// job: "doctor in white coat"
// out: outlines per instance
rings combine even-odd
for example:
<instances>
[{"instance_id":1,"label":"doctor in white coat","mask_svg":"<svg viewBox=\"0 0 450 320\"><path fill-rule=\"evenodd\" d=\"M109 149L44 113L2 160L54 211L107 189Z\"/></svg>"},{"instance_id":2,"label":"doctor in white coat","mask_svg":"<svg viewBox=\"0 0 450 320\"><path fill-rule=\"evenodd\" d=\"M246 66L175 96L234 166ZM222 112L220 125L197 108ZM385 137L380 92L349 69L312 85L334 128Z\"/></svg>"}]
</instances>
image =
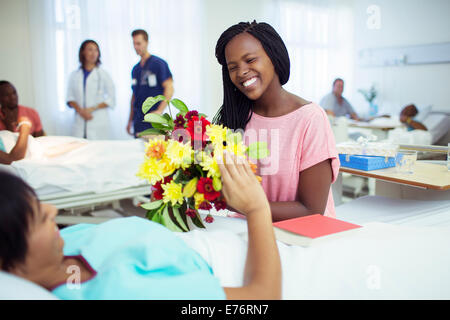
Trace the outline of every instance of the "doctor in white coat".
<instances>
[{"instance_id":1,"label":"doctor in white coat","mask_svg":"<svg viewBox=\"0 0 450 320\"><path fill-rule=\"evenodd\" d=\"M109 109L113 108L115 103L115 89L113 81L107 72L100 67L100 50L98 44L92 40L87 40L82 43L79 52L80 68L71 73L69 78L67 96L67 104L76 111L72 133L74 136L93 140L105 140L112 139L112 127L110 119Z\"/></svg>"}]
</instances>

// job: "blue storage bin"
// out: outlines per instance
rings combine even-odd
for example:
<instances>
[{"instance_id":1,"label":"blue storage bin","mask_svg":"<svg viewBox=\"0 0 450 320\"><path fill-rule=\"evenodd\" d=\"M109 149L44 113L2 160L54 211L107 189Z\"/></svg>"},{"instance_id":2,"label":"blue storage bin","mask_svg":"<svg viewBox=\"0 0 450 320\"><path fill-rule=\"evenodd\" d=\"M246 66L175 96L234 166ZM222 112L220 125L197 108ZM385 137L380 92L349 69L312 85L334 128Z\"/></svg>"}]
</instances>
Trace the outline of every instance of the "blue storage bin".
<instances>
[{"instance_id":1,"label":"blue storage bin","mask_svg":"<svg viewBox=\"0 0 450 320\"><path fill-rule=\"evenodd\" d=\"M388 157L386 162L386 157L382 156L355 155L339 154L340 163L342 167L347 167L367 171L381 169L391 167L395 167L396 163L394 157Z\"/></svg>"}]
</instances>

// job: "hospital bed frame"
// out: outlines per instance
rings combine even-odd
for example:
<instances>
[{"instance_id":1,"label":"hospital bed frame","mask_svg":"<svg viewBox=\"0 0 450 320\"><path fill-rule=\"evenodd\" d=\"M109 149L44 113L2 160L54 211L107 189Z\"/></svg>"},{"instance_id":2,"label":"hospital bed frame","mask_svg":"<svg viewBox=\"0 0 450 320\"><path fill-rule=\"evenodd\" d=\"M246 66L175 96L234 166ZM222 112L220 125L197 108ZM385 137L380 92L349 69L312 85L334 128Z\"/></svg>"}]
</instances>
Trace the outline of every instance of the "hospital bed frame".
<instances>
[{"instance_id":1,"label":"hospital bed frame","mask_svg":"<svg viewBox=\"0 0 450 320\"><path fill-rule=\"evenodd\" d=\"M150 186L148 184L100 193L89 192L73 193L59 193L40 196L40 201L54 205L59 210L64 210L68 212L68 215L58 215L56 218L56 224L67 225L82 223L99 223L112 219L109 217L82 216L76 213L76 211L82 209L90 209L90 211L94 211L97 206L108 204L112 205L112 209L123 216L129 215L120 207L120 200L131 198L136 206L140 203L149 201L148 195L149 196L151 192Z\"/></svg>"}]
</instances>

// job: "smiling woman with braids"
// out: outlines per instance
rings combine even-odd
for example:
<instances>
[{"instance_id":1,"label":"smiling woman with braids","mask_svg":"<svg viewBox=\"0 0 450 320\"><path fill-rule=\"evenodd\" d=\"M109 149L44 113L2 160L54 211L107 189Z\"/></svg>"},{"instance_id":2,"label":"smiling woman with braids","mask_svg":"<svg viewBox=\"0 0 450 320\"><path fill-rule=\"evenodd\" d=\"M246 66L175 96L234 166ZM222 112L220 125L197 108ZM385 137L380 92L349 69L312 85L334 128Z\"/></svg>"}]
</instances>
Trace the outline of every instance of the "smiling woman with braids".
<instances>
[{"instance_id":1,"label":"smiling woman with braids","mask_svg":"<svg viewBox=\"0 0 450 320\"><path fill-rule=\"evenodd\" d=\"M229 27L220 37L216 46L216 56L222 68L224 95L223 104L215 117L214 121L236 130L245 130L246 143L257 141L267 142L270 153L267 161L261 160L258 165L264 190L269 198L273 221L319 213L335 217L334 204L330 187L337 177L339 166L334 138L326 115L323 109L315 103L307 101L285 90L282 86L288 82L290 71L290 62L287 50L280 36L269 24L253 22L241 23Z\"/></svg>"}]
</instances>

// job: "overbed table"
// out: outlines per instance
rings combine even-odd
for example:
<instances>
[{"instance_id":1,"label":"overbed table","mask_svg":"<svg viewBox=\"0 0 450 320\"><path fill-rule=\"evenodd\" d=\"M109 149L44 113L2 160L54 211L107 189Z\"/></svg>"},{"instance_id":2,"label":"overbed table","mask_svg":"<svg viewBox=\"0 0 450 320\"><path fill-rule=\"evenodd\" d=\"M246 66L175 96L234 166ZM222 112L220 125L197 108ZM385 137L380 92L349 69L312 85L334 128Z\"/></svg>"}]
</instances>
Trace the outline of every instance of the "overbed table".
<instances>
[{"instance_id":1,"label":"overbed table","mask_svg":"<svg viewBox=\"0 0 450 320\"><path fill-rule=\"evenodd\" d=\"M428 200L450 200L450 171L448 171L445 162L441 163L432 163L421 161L416 161L414 168L414 173L410 174L404 174L398 173L395 167L383 169L368 171L361 170L344 167L340 167L340 172L370 178L376 179L375 188L375 194L381 196L392 198L405 199Z\"/></svg>"}]
</instances>

